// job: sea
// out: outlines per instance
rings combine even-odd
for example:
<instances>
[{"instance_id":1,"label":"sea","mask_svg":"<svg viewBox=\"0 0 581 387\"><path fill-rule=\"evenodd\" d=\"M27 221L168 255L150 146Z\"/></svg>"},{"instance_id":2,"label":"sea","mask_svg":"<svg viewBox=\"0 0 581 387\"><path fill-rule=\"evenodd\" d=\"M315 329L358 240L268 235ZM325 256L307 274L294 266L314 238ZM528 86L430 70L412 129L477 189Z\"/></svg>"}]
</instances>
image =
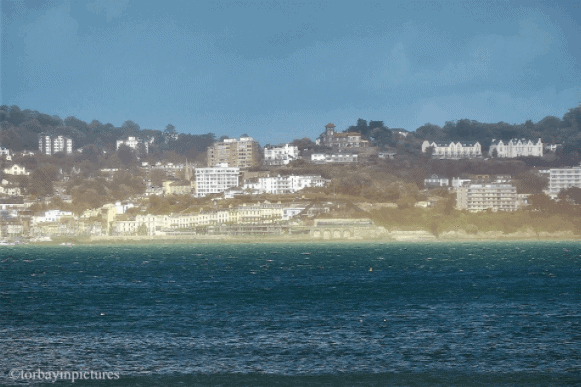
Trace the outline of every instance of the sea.
<instances>
[{"instance_id":1,"label":"sea","mask_svg":"<svg viewBox=\"0 0 581 387\"><path fill-rule=\"evenodd\" d=\"M581 241L496 242L363 243L213 243L45 246L35 245L5 246L0 247L0 385L209 386L564 386L581 385Z\"/></svg>"}]
</instances>

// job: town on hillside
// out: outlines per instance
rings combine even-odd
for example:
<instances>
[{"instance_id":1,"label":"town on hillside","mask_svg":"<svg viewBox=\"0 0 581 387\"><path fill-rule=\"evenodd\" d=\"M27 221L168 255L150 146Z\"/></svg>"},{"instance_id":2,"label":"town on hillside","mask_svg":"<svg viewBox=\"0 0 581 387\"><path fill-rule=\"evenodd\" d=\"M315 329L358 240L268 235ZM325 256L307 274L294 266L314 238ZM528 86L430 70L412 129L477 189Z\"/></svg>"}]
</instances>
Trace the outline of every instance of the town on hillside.
<instances>
[{"instance_id":1,"label":"town on hillside","mask_svg":"<svg viewBox=\"0 0 581 387\"><path fill-rule=\"evenodd\" d=\"M152 238L215 238L257 236L292 238L351 240L374 238L388 240L518 236L533 237L581 234L581 103L560 118L550 116L536 123L529 121L522 124L482 123L465 119L447 122L443 127L427 124L413 131L385 126L384 121L357 120L355 125L338 129L331 121L313 129L313 138L299 138L283 144L261 146L249 133L236 138L211 134L182 134L170 123L164 130L144 129L131 120L118 127L95 120L87 123L74 117L61 118L13 106L0 106L0 212L0 244L52 241L57 242Z\"/></svg>"}]
</instances>

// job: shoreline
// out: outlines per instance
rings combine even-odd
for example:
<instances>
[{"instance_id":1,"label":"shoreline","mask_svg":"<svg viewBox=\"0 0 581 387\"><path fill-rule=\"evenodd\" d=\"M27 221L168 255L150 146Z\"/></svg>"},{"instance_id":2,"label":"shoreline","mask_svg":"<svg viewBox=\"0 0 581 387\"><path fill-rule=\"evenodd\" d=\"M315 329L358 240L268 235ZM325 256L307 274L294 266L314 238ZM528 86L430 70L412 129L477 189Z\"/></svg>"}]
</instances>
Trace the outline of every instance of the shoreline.
<instances>
[{"instance_id":1,"label":"shoreline","mask_svg":"<svg viewBox=\"0 0 581 387\"><path fill-rule=\"evenodd\" d=\"M527 236L523 235L505 235L498 237L477 236L469 237L413 238L403 238L399 239L389 238L331 239L299 238L287 238L267 237L259 238L237 237L220 237L212 238L202 237L198 238L136 237L108 237L96 239L84 238L58 237L50 241L37 241L14 245L6 245L1 247L9 247L25 245L38 246L77 246L139 244L149 245L170 244L269 244L292 243L315 244L363 244L372 243L376 244L425 243L494 242L541 242L560 241L581 242L581 237L567 233L566 234L554 235Z\"/></svg>"}]
</instances>

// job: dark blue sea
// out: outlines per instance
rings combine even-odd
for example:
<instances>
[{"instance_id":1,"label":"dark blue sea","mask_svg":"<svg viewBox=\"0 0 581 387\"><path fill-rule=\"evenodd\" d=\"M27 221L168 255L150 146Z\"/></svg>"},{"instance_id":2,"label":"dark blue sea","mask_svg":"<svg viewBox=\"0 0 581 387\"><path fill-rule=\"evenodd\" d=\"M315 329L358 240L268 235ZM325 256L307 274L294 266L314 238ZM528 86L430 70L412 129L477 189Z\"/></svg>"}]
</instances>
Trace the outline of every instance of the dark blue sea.
<instances>
[{"instance_id":1,"label":"dark blue sea","mask_svg":"<svg viewBox=\"0 0 581 387\"><path fill-rule=\"evenodd\" d=\"M380 386L581 385L581 242L551 242L411 243L361 244L166 244L86 246L13 246L0 248L0 385L73 384L65 372L78 372L74 385L141 386ZM49 381L50 372L62 373Z\"/></svg>"}]
</instances>

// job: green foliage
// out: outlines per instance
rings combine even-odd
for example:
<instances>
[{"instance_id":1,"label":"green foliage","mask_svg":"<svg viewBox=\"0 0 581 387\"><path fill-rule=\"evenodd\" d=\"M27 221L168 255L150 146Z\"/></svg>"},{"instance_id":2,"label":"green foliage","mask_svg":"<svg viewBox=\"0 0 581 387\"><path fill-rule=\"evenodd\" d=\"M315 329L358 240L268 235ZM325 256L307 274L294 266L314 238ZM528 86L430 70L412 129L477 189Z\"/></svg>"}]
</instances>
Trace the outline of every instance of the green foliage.
<instances>
[{"instance_id":1,"label":"green foliage","mask_svg":"<svg viewBox=\"0 0 581 387\"><path fill-rule=\"evenodd\" d=\"M562 190L560 192L558 196L560 200L565 200L577 205L581 205L581 188L575 187L570 187L570 188Z\"/></svg>"},{"instance_id":2,"label":"green foliage","mask_svg":"<svg viewBox=\"0 0 581 387\"><path fill-rule=\"evenodd\" d=\"M53 183L57 178L57 170L55 166L47 166L35 170L31 173L30 178L28 189L30 194L43 196L52 195L53 193Z\"/></svg>"},{"instance_id":3,"label":"green foliage","mask_svg":"<svg viewBox=\"0 0 581 387\"><path fill-rule=\"evenodd\" d=\"M154 186L161 186L164 180L168 179L167 178L164 171L159 169L155 169L151 172L150 176L151 184Z\"/></svg>"},{"instance_id":4,"label":"green foliage","mask_svg":"<svg viewBox=\"0 0 581 387\"><path fill-rule=\"evenodd\" d=\"M515 176L513 180L513 184L517 187L517 192L525 194L540 194L547 187L548 183L548 179L545 177L531 171L526 171Z\"/></svg>"}]
</instances>

